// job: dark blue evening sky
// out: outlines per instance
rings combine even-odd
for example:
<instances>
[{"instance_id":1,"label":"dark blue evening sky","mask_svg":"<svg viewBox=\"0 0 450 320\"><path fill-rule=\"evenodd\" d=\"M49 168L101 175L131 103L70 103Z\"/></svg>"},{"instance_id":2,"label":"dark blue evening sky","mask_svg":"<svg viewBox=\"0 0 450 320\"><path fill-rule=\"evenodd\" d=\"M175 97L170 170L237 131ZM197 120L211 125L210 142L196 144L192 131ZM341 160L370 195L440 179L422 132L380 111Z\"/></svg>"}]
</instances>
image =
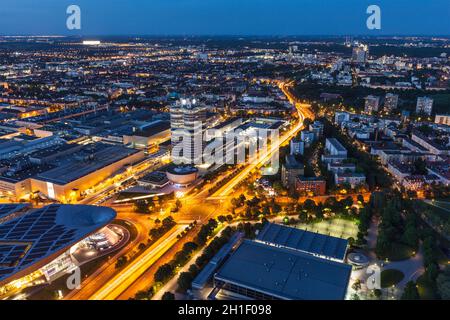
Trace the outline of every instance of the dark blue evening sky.
<instances>
[{"instance_id":1,"label":"dark blue evening sky","mask_svg":"<svg viewBox=\"0 0 450 320\"><path fill-rule=\"evenodd\" d=\"M450 0L261 0L0 0L0 35L128 35L132 34L147 35L345 35L349 34L426 35L450 35ZM366 28L366 8L372 4L380 5L382 12L382 31L371 31ZM78 31L66 30L66 8L71 4L80 5L82 12L82 29Z\"/></svg>"}]
</instances>

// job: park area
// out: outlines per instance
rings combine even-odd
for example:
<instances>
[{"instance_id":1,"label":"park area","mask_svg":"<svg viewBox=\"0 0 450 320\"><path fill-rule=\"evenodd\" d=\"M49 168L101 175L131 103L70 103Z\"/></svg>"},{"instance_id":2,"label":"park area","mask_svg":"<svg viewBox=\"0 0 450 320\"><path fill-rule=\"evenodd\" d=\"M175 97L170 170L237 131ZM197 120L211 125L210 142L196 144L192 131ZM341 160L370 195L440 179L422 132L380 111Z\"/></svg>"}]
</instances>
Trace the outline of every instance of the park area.
<instances>
[{"instance_id":1,"label":"park area","mask_svg":"<svg viewBox=\"0 0 450 320\"><path fill-rule=\"evenodd\" d=\"M298 224L297 228L310 231L328 235L345 239L352 238L356 239L358 231L356 220L351 220L339 218L334 218L310 224Z\"/></svg>"}]
</instances>

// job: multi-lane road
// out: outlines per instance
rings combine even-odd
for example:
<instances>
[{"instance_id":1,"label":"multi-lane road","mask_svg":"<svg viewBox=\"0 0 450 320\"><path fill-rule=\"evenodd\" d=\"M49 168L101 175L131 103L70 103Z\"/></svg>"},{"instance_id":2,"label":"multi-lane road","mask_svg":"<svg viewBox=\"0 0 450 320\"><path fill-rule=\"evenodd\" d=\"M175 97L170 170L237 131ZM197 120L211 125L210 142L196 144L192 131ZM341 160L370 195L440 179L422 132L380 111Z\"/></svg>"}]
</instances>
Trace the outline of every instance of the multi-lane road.
<instances>
[{"instance_id":1,"label":"multi-lane road","mask_svg":"<svg viewBox=\"0 0 450 320\"><path fill-rule=\"evenodd\" d=\"M161 238L152 245L148 249L110 280L107 282L88 299L91 300L114 300L130 286L149 268L169 249L178 241L177 235L179 235L186 227L186 225L177 225Z\"/></svg>"}]
</instances>

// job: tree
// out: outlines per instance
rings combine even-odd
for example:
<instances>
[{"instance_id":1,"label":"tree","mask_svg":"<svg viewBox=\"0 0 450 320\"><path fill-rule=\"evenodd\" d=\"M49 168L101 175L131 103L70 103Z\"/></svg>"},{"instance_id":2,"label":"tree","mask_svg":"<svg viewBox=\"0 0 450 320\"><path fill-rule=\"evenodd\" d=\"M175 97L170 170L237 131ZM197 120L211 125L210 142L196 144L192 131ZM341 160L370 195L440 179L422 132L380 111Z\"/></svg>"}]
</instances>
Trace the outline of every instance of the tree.
<instances>
[{"instance_id":1,"label":"tree","mask_svg":"<svg viewBox=\"0 0 450 320\"><path fill-rule=\"evenodd\" d=\"M439 273L439 268L436 263L430 263L426 268L425 274L430 282L433 283L435 282Z\"/></svg>"},{"instance_id":2,"label":"tree","mask_svg":"<svg viewBox=\"0 0 450 320\"><path fill-rule=\"evenodd\" d=\"M450 267L448 266L447 265L443 272L439 274L436 281L437 287L438 292L442 300L450 300Z\"/></svg>"},{"instance_id":3,"label":"tree","mask_svg":"<svg viewBox=\"0 0 450 320\"><path fill-rule=\"evenodd\" d=\"M223 223L227 221L227 220L226 216L222 215L218 216L217 218L220 223Z\"/></svg>"},{"instance_id":4,"label":"tree","mask_svg":"<svg viewBox=\"0 0 450 320\"><path fill-rule=\"evenodd\" d=\"M167 228L168 229L172 227L176 224L173 218L174 217L169 216L162 220L162 223L163 227Z\"/></svg>"},{"instance_id":5,"label":"tree","mask_svg":"<svg viewBox=\"0 0 450 320\"><path fill-rule=\"evenodd\" d=\"M364 204L364 197L362 195L358 195L357 197L357 201L360 202L362 203L360 204Z\"/></svg>"},{"instance_id":6,"label":"tree","mask_svg":"<svg viewBox=\"0 0 450 320\"><path fill-rule=\"evenodd\" d=\"M361 287L361 283L360 279L358 279L353 283L352 288L352 289L356 291L360 290L362 286Z\"/></svg>"},{"instance_id":7,"label":"tree","mask_svg":"<svg viewBox=\"0 0 450 320\"><path fill-rule=\"evenodd\" d=\"M153 202L149 202L145 200L139 200L135 202L133 206L135 212L142 213L150 213L153 207Z\"/></svg>"},{"instance_id":8,"label":"tree","mask_svg":"<svg viewBox=\"0 0 450 320\"><path fill-rule=\"evenodd\" d=\"M355 244L355 239L352 237L350 237L346 240L348 240L348 243L350 247L353 247Z\"/></svg>"},{"instance_id":9,"label":"tree","mask_svg":"<svg viewBox=\"0 0 450 320\"><path fill-rule=\"evenodd\" d=\"M380 289L374 289L373 292L376 298L380 299L382 295L382 290Z\"/></svg>"},{"instance_id":10,"label":"tree","mask_svg":"<svg viewBox=\"0 0 450 320\"><path fill-rule=\"evenodd\" d=\"M349 197L346 198L340 201L341 205L342 203L343 208L350 207L353 205L353 198L349 196Z\"/></svg>"},{"instance_id":11,"label":"tree","mask_svg":"<svg viewBox=\"0 0 450 320\"><path fill-rule=\"evenodd\" d=\"M173 293L169 292L165 292L162 296L162 298L160 299L165 300L175 300L175 295Z\"/></svg>"},{"instance_id":12,"label":"tree","mask_svg":"<svg viewBox=\"0 0 450 320\"><path fill-rule=\"evenodd\" d=\"M120 256L116 262L115 267L117 269L119 269L125 266L128 261L128 257L126 256L121 256L121 258Z\"/></svg>"},{"instance_id":13,"label":"tree","mask_svg":"<svg viewBox=\"0 0 450 320\"><path fill-rule=\"evenodd\" d=\"M191 273L192 277L195 277L198 273L200 271L196 264L191 264L189 267L189 273Z\"/></svg>"},{"instance_id":14,"label":"tree","mask_svg":"<svg viewBox=\"0 0 450 320\"><path fill-rule=\"evenodd\" d=\"M163 264L165 265L160 266L156 272L155 273L154 278L155 282L166 282L173 274L173 269L172 265L168 264Z\"/></svg>"},{"instance_id":15,"label":"tree","mask_svg":"<svg viewBox=\"0 0 450 320\"><path fill-rule=\"evenodd\" d=\"M191 286L193 279L192 275L188 272L182 272L179 277L177 281L179 288L184 292L191 288Z\"/></svg>"},{"instance_id":16,"label":"tree","mask_svg":"<svg viewBox=\"0 0 450 320\"><path fill-rule=\"evenodd\" d=\"M135 299L140 300L148 300L152 298L154 294L154 287L151 287L147 290L142 290L137 292L135 296Z\"/></svg>"},{"instance_id":17,"label":"tree","mask_svg":"<svg viewBox=\"0 0 450 320\"><path fill-rule=\"evenodd\" d=\"M402 241L406 244L413 248L417 248L418 244L418 240L419 238L417 230L415 224L411 223L408 223L405 228L405 231L402 237Z\"/></svg>"},{"instance_id":18,"label":"tree","mask_svg":"<svg viewBox=\"0 0 450 320\"><path fill-rule=\"evenodd\" d=\"M352 293L351 300L360 300L360 298L358 294L354 293L353 295Z\"/></svg>"},{"instance_id":19,"label":"tree","mask_svg":"<svg viewBox=\"0 0 450 320\"><path fill-rule=\"evenodd\" d=\"M406 285L402 294L401 299L402 300L419 300L420 298L418 291L417 286L413 281L409 281Z\"/></svg>"},{"instance_id":20,"label":"tree","mask_svg":"<svg viewBox=\"0 0 450 320\"><path fill-rule=\"evenodd\" d=\"M435 245L436 241L433 236L427 236L424 240L422 245L423 249L424 259L424 263L425 267L426 267L431 264L437 263L436 247Z\"/></svg>"},{"instance_id":21,"label":"tree","mask_svg":"<svg viewBox=\"0 0 450 320\"><path fill-rule=\"evenodd\" d=\"M305 200L303 204L303 208L308 211L309 211L313 210L316 206L315 202L313 200L309 199L308 199L306 200Z\"/></svg>"},{"instance_id":22,"label":"tree","mask_svg":"<svg viewBox=\"0 0 450 320\"><path fill-rule=\"evenodd\" d=\"M301 223L306 223L308 218L308 216L307 212L305 212L303 211L299 213L298 218Z\"/></svg>"},{"instance_id":23,"label":"tree","mask_svg":"<svg viewBox=\"0 0 450 320\"><path fill-rule=\"evenodd\" d=\"M277 214L281 212L281 206L279 204L275 203L274 203L272 207L273 211L273 213Z\"/></svg>"},{"instance_id":24,"label":"tree","mask_svg":"<svg viewBox=\"0 0 450 320\"><path fill-rule=\"evenodd\" d=\"M186 242L183 246L183 251L184 251L188 254L192 253L192 252L198 248L198 245L194 242Z\"/></svg>"},{"instance_id":25,"label":"tree","mask_svg":"<svg viewBox=\"0 0 450 320\"><path fill-rule=\"evenodd\" d=\"M282 181L275 181L273 184L273 188L276 193L281 194L285 192L286 192L286 190L283 186L281 182Z\"/></svg>"},{"instance_id":26,"label":"tree","mask_svg":"<svg viewBox=\"0 0 450 320\"><path fill-rule=\"evenodd\" d=\"M389 252L390 252L392 246L392 242L390 238L389 238L384 230L381 230L378 236L376 246L376 252L378 256L384 257Z\"/></svg>"},{"instance_id":27,"label":"tree","mask_svg":"<svg viewBox=\"0 0 450 320\"><path fill-rule=\"evenodd\" d=\"M309 118L305 118L303 122L303 123L306 129L307 128L308 128L311 123L312 125L312 120Z\"/></svg>"},{"instance_id":28,"label":"tree","mask_svg":"<svg viewBox=\"0 0 450 320\"><path fill-rule=\"evenodd\" d=\"M428 173L427 168L426 162L423 160L419 158L415 160L414 165L414 172L412 173L419 175L425 175Z\"/></svg>"},{"instance_id":29,"label":"tree","mask_svg":"<svg viewBox=\"0 0 450 320\"><path fill-rule=\"evenodd\" d=\"M332 209L336 209L338 202L336 198L337 197L328 197L325 201L325 206L328 207Z\"/></svg>"}]
</instances>

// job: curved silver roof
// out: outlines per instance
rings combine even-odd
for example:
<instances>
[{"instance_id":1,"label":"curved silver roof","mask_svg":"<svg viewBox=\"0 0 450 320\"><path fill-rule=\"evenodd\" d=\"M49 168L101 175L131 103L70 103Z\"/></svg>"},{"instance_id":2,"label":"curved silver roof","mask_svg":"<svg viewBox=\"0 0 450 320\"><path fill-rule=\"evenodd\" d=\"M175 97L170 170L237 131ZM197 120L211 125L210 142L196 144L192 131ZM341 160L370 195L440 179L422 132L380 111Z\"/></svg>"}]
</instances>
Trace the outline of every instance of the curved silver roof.
<instances>
[{"instance_id":1,"label":"curved silver roof","mask_svg":"<svg viewBox=\"0 0 450 320\"><path fill-rule=\"evenodd\" d=\"M0 282L44 260L68 249L75 244L108 224L116 217L116 212L110 208L84 205L51 205L38 209L30 210L0 224Z\"/></svg>"}]
</instances>

